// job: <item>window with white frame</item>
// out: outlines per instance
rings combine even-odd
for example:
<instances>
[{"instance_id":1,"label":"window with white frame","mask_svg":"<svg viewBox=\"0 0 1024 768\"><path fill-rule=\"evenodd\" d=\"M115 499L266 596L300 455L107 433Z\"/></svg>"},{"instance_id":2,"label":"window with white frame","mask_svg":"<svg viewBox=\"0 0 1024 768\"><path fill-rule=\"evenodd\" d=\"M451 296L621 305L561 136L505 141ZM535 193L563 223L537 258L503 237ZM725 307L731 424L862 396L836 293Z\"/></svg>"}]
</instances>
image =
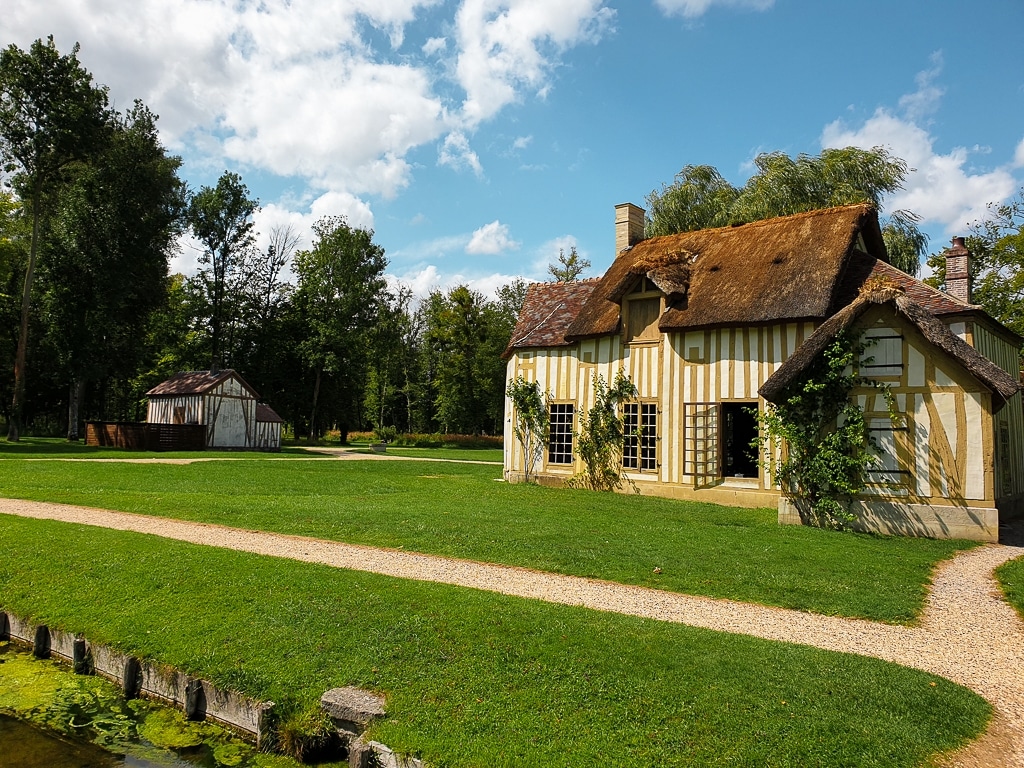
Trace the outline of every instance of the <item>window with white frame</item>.
<instances>
[{"instance_id":1,"label":"window with white frame","mask_svg":"<svg viewBox=\"0 0 1024 768\"><path fill-rule=\"evenodd\" d=\"M657 469L657 405L653 403L628 403L623 406L624 438L622 467L644 471L653 471Z\"/></svg>"},{"instance_id":2,"label":"window with white frame","mask_svg":"<svg viewBox=\"0 0 1024 768\"><path fill-rule=\"evenodd\" d=\"M574 405L570 403L552 403L549 408L549 431L548 464L573 464L573 439Z\"/></svg>"}]
</instances>

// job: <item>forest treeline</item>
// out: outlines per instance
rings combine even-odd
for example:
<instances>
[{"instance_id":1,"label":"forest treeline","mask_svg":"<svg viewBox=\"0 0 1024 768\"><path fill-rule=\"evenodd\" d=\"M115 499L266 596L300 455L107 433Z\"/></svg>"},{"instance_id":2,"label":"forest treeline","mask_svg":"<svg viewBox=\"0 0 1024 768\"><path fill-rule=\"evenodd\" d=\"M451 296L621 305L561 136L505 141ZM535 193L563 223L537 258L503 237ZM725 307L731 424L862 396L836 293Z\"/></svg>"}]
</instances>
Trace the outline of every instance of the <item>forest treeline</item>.
<instances>
[{"instance_id":1,"label":"forest treeline","mask_svg":"<svg viewBox=\"0 0 1024 768\"><path fill-rule=\"evenodd\" d=\"M22 433L76 435L85 420L134 421L145 419L147 390L179 371L233 368L284 418L298 436L392 426L403 432L501 433L506 364L501 359L526 291L522 280L506 285L491 299L462 285L418 299L386 276L387 258L371 230L351 226L342 215L322 218L313 226L313 242L305 249L296 230L281 227L259 239L252 220L259 207L239 175L226 171L214 186L191 189L180 176L181 162L160 144L156 116L138 101L123 113L111 108L105 87L96 85L73 52L61 55L50 38L23 50L12 45L0 52L0 151L7 182L0 194L0 408L12 440ZM169 265L186 234L199 245L198 270L192 275L170 274Z\"/></svg>"}]
</instances>

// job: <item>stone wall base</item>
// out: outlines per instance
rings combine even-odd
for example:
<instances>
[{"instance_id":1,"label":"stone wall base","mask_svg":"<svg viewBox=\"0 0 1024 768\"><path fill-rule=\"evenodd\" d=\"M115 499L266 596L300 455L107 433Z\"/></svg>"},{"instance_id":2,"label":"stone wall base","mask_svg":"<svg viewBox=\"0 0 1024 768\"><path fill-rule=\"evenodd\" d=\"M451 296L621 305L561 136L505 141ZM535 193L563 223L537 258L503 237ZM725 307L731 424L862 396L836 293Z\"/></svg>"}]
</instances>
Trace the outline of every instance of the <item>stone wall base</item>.
<instances>
[{"instance_id":1,"label":"stone wall base","mask_svg":"<svg viewBox=\"0 0 1024 768\"><path fill-rule=\"evenodd\" d=\"M99 674L126 690L129 698L141 695L184 709L190 720L212 719L252 739L260 748L269 733L273 703L257 701L231 690L219 688L204 680L193 678L176 669L116 651L107 647L90 643L72 633L27 621L10 613L0 613L0 639L8 639L31 647L39 658L57 657L73 664L76 672Z\"/></svg>"},{"instance_id":2,"label":"stone wall base","mask_svg":"<svg viewBox=\"0 0 1024 768\"><path fill-rule=\"evenodd\" d=\"M891 535L912 536L947 539L958 538L986 542L999 542L999 512L996 508L922 504L891 501L857 500L849 507L858 519L850 526L855 530ZM780 497L778 504L778 523L801 525L801 518L793 502L785 497Z\"/></svg>"}]
</instances>

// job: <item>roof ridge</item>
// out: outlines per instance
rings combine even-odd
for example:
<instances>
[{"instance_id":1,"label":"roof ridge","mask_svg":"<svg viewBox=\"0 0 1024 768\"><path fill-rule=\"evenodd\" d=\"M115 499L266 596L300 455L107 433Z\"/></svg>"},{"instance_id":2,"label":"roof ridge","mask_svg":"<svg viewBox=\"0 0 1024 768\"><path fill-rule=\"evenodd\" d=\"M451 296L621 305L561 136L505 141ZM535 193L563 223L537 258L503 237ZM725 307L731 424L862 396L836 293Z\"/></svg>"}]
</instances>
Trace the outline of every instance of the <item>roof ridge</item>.
<instances>
[{"instance_id":1,"label":"roof ridge","mask_svg":"<svg viewBox=\"0 0 1024 768\"><path fill-rule=\"evenodd\" d=\"M783 220L792 220L830 214L834 214L839 211L860 208L866 210L873 210L877 207L868 201L863 203L854 203L820 208L745 222L725 225L718 227L689 230L647 238L641 242L645 242L658 239L698 233L711 233L733 231L750 227L765 226Z\"/></svg>"},{"instance_id":2,"label":"roof ridge","mask_svg":"<svg viewBox=\"0 0 1024 768\"><path fill-rule=\"evenodd\" d=\"M961 306L966 310L984 310L983 306L966 302L936 287L929 284L922 279L901 270L890 263L878 258L878 264L884 270L890 270L896 272L901 277L914 281L916 285L924 288L933 294L944 299L952 302Z\"/></svg>"}]
</instances>

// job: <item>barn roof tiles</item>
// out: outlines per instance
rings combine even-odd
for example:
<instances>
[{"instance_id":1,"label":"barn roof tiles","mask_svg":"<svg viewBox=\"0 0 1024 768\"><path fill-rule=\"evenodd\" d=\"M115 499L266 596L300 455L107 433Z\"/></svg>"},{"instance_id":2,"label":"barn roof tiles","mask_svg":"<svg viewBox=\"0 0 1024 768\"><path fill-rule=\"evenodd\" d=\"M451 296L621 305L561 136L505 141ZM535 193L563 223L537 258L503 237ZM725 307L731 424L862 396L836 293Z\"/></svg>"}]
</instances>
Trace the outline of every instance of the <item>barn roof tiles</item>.
<instances>
[{"instance_id":1,"label":"barn roof tiles","mask_svg":"<svg viewBox=\"0 0 1024 768\"><path fill-rule=\"evenodd\" d=\"M225 369L217 371L204 370L200 371L186 371L180 372L149 390L146 395L151 397L156 396L167 396L197 394L204 394L226 380L233 377L254 397L259 396L238 373L232 369Z\"/></svg>"}]
</instances>

